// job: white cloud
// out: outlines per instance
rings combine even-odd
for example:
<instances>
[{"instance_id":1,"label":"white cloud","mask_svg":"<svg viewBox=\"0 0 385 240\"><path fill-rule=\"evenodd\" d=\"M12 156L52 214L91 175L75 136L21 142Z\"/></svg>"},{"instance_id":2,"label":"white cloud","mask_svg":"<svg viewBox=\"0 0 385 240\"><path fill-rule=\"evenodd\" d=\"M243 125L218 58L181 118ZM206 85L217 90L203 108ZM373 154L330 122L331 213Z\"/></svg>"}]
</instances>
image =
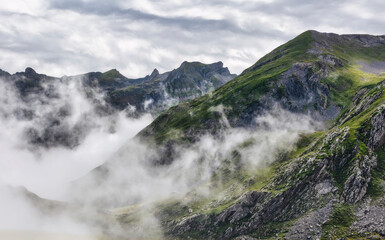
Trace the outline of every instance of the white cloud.
<instances>
[{"instance_id":1,"label":"white cloud","mask_svg":"<svg viewBox=\"0 0 385 240\"><path fill-rule=\"evenodd\" d=\"M19 0L16 0L12 1L7 1L6 3L2 3L1 6L1 10L10 12L27 14L34 15L39 15L43 13L46 9L48 5L47 1L41 0L31 0L27 1Z\"/></svg>"},{"instance_id":2,"label":"white cloud","mask_svg":"<svg viewBox=\"0 0 385 240\"><path fill-rule=\"evenodd\" d=\"M66 187L68 183L82 176L108 159L121 147L152 121L152 117L147 115L137 119L126 118L123 111L109 116L101 117L96 113L90 100L86 98L80 87L79 79L73 79L69 83L57 82L55 88L61 98L48 99L44 96L32 96L27 103L22 101L13 87L0 78L0 185L24 186L43 197L54 198L62 198ZM41 131L47 128L47 120L51 116L58 117L58 112L64 105L70 114L67 118L60 118L60 125L65 126L75 126L81 123L82 131L70 131L71 136L83 138L75 148L71 149L58 146L47 148L39 148L28 143L28 137L25 129L34 128ZM30 120L15 118L15 112L19 109L27 109L33 112L34 119ZM103 96L95 96L101 98Z\"/></svg>"},{"instance_id":3,"label":"white cloud","mask_svg":"<svg viewBox=\"0 0 385 240\"><path fill-rule=\"evenodd\" d=\"M155 0L105 1L91 0L87 1L35 0L26 2L17 0L0 5L0 49L2 53L0 60L0 68L12 72L21 71L29 65L41 72L58 76L69 75L91 71L105 71L112 68L116 68L129 77L139 77L148 74L156 67L161 71L167 71L176 67L185 60L222 61L234 72L239 73L272 49L308 29L341 33L358 33L381 34L385 32L385 19L379 12L385 7L385 3L381 1L362 2L358 1L327 1L323 2L313 1L305 2L296 0L242 1L229 0L225 1L179 1L175 0L159 1Z\"/></svg>"}]
</instances>

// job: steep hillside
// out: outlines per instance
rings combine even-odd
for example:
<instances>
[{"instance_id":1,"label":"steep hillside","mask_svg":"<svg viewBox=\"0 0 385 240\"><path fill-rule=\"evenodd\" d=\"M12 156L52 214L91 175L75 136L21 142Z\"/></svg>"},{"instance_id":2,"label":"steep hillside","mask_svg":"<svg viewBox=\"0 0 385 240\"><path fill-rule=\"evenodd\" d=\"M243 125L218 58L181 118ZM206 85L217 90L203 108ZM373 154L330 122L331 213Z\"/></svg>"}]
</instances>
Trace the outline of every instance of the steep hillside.
<instances>
[{"instance_id":1,"label":"steep hillside","mask_svg":"<svg viewBox=\"0 0 385 240\"><path fill-rule=\"evenodd\" d=\"M258 238L313 239L338 239L342 237L359 238L365 238L379 235L383 236L385 228L380 224L383 220L384 182L383 156L384 130L384 83L380 82L377 86L363 89L364 94L356 96L352 113L348 115L351 119L326 131L304 136L300 141L297 149L281 157L271 166L262 171L248 172L236 171L229 174L238 179L236 187L244 194L235 193L224 187L224 191L232 200L219 202L214 208L210 207L208 211L197 209L194 215L186 216L186 211L180 208L178 213L184 216L184 221L173 223L174 216L170 219L167 208L161 208L159 216L168 216L163 218L170 235L181 236L185 237L190 236L200 238L210 232L210 237L224 239L229 239L242 235L247 235ZM183 201L182 207L203 204L203 210L208 207L206 198L204 201ZM359 107L368 102L373 102L368 108ZM235 180L231 180L224 185L231 187ZM214 194L209 201L218 201ZM172 206L180 206L180 203L173 203Z\"/></svg>"},{"instance_id":2,"label":"steep hillside","mask_svg":"<svg viewBox=\"0 0 385 240\"><path fill-rule=\"evenodd\" d=\"M203 134L209 133L219 138L226 129L236 128L257 129L263 127L256 119L277 107L300 116L308 115L315 121L324 123L323 131L302 134L294 148L289 148L279 153L273 163L255 169L242 162L244 150L256 148L258 144L245 138L244 143L234 148L232 154L223 160L206 183L200 183L197 188L181 198L175 197L157 204L152 210L160 221L166 236L171 239L365 239L379 239L385 236L384 216L385 186L384 150L385 136L385 83L385 36L325 34L314 31L307 31L268 54L236 78L210 94L176 106L163 113L149 126L139 134L140 139L154 142L161 147L161 156L156 160L161 164L171 164L177 155L176 149L197 142ZM119 220L129 228L140 211L139 205L117 211ZM202 187L210 192L202 195L198 189ZM200 161L209 161L204 156Z\"/></svg>"},{"instance_id":3,"label":"steep hillside","mask_svg":"<svg viewBox=\"0 0 385 240\"><path fill-rule=\"evenodd\" d=\"M223 111L232 127L252 126L254 118L277 104L288 110L299 113L308 113L316 119L323 121L333 120L343 111L350 107L353 94L361 88L379 81L382 76L365 71L359 64L363 62L370 66L375 66L377 62L384 62L385 54L384 37L379 37L363 35L347 35L325 34L314 31L307 31L294 39L272 51L236 78L211 94L174 107L160 115L149 127L142 131L141 136L152 136L159 143L177 138L191 140L200 135L196 132L210 131L214 133L220 125L221 116L211 108L223 104ZM174 134L179 132L184 134Z\"/></svg>"}]
</instances>

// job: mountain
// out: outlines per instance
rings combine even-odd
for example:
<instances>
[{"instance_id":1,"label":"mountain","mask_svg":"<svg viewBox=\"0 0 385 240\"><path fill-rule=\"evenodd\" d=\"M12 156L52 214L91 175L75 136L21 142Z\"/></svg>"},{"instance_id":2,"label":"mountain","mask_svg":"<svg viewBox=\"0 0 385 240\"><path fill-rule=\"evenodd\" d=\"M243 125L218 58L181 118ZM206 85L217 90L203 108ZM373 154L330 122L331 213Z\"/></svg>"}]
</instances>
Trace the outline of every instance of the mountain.
<instances>
[{"instance_id":1,"label":"mountain","mask_svg":"<svg viewBox=\"0 0 385 240\"><path fill-rule=\"evenodd\" d=\"M169 72L159 74L158 70L154 69L152 73L143 78L134 80L122 78L116 70L111 70L103 74L98 80L101 86L108 91L108 101L115 107L119 109L125 109L128 104L135 107L137 111L150 111L160 112L180 102L186 101L205 94L221 86L236 76L230 73L228 69L223 67L223 63L219 62L211 64L203 64L199 62L183 62L180 67ZM110 86L118 86L118 88L110 88Z\"/></svg>"},{"instance_id":2,"label":"mountain","mask_svg":"<svg viewBox=\"0 0 385 240\"><path fill-rule=\"evenodd\" d=\"M210 190L205 196L194 190L180 198L176 197L159 203L152 209L159 220L166 237L172 239L375 239L381 239L385 234L385 207L385 154L384 150L385 136L385 36L358 35L343 35L307 31L269 53L239 75L210 94L177 105L160 114L149 126L139 133L137 138L158 148L160 153L153 161L156 165L165 166L172 164L178 157L178 149L195 144L203 136L209 135L221 139L221 134L227 129L241 128L250 130L263 128L263 124L255 120L278 108L286 112L286 120L292 116L308 116L315 121L324 125L323 129L310 133L301 134L294 148L289 148L277 154L274 162L256 169L249 169L240 160L245 149L257 148L256 143L247 139L237 147L214 169L210 178L206 183L199 183L197 188L203 185ZM120 212L119 218L122 224L129 227L140 208L136 205ZM99 172L110 163L98 168ZM209 159L202 157L201 162Z\"/></svg>"},{"instance_id":3,"label":"mountain","mask_svg":"<svg viewBox=\"0 0 385 240\"><path fill-rule=\"evenodd\" d=\"M183 132L182 136L189 140L194 139L194 133L209 130L215 134L217 124L221 117L218 113L213 112L209 108L222 104L227 107L224 112L229 120L230 125L234 127L248 126L253 125L253 119L277 103L285 109L299 113L308 113L316 119L324 121L335 119L341 111L349 107L353 92L347 91L371 83L367 80L360 82L359 77L364 78L366 73L357 66L362 62L374 67L376 63L371 64L371 61L382 60L382 48L384 40L382 36L376 37L365 35L349 35L323 34L310 31L304 33L269 53L235 79L211 94L187 103L178 105L162 114L147 128L140 134L144 136L151 135L159 142L172 139L168 132L178 129ZM329 77L333 71L340 74L335 82ZM162 127L165 121L169 122L166 128ZM194 114L186 114L190 111ZM380 75L376 79L381 79Z\"/></svg>"},{"instance_id":4,"label":"mountain","mask_svg":"<svg viewBox=\"0 0 385 240\"><path fill-rule=\"evenodd\" d=\"M160 74L156 68L151 74L143 78L131 79L125 77L115 69L103 73L99 72L92 72L75 76L66 76L59 78L37 73L32 68L28 68L23 72L18 72L12 75L0 69L0 77L8 90L9 98L4 96L5 104L9 105L9 109L4 109L1 114L14 116L16 119L30 122L31 127L26 127L24 134L28 142L35 146L47 148L61 146L72 148L78 146L90 130L98 126L98 120L110 118L109 122L114 123L113 119L117 113L123 111L129 115L136 117L145 113L149 113L155 116L171 106L207 93L219 87L236 76L230 73L228 69L224 67L222 62L207 64L196 62L183 62L180 67L169 72ZM115 126L110 126L112 132Z\"/></svg>"},{"instance_id":5,"label":"mountain","mask_svg":"<svg viewBox=\"0 0 385 240\"><path fill-rule=\"evenodd\" d=\"M225 83L237 76L229 72L228 68L224 67L222 62L218 62L210 64L205 64L198 62L190 62L184 61L180 67L171 71L160 74L158 70L154 69L152 73L142 78L134 79L130 79L123 76L116 68L103 73L99 72L92 72L80 75L67 77L58 78L36 73L32 68L28 68L23 72L19 72L12 75L0 69L0 77L13 81L23 98L30 93L40 93L45 90L43 85L54 81L75 81L80 79L84 87L87 86L101 88L106 94L106 101L117 109L122 110L130 106L135 107L135 110L141 112L162 111L173 105L205 94L221 86Z\"/></svg>"}]
</instances>

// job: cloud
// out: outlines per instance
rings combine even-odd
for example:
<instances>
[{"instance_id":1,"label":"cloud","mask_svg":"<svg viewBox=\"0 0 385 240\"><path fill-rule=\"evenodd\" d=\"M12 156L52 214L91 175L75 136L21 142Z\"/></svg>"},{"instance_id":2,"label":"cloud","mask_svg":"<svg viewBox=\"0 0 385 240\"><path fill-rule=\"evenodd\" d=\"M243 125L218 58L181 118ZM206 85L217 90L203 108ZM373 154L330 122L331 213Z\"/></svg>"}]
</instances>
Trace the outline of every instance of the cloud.
<instances>
[{"instance_id":1,"label":"cloud","mask_svg":"<svg viewBox=\"0 0 385 240\"><path fill-rule=\"evenodd\" d=\"M111 111L110 115L100 114L96 107L103 98L100 92L93 92L82 85L79 77L42 82L45 94L32 93L25 95L21 98L16 88L5 79L0 79L0 194L0 210L8 214L0 216L0 231L6 229L93 235L111 228L114 234L120 233L121 229L115 229L114 221L104 215L96 214L101 207L106 208L105 213L113 213L115 207L142 202L149 208L147 213L140 217L139 228L123 228L127 237L150 233L159 236L161 229L158 221L151 211L152 204L173 196L182 196L196 187L209 181L214 171L220 175L220 171L215 171L221 166L226 166L226 161L233 158L235 149L239 154L241 163L249 170L263 167L274 161L280 152L292 149L300 134L313 132L317 125L308 115L297 115L277 108L256 119L258 128L253 129L231 128L223 112L225 107L220 105L210 110L222 113L222 121L226 128L217 136L203 135L194 143L175 147L177 157L167 165L158 166L153 164L160 155L157 148L150 144L141 142L133 136L151 122L151 116L144 116L139 119L130 119L122 112ZM76 147L70 148L55 145L39 148L26 137L25 130L33 127L38 132L48 129L52 131L61 126L73 137L83 136ZM29 197L16 189L7 187L21 185L42 197L69 201L74 208L66 208L59 214L41 211L38 202L31 202ZM107 161L104 169L110 174L96 179L87 172ZM204 194L208 194L207 187L198 191ZM82 128L74 131L72 127L79 124ZM105 218L107 226L98 221ZM254 144L245 146L248 141ZM22 114L23 110L31 113ZM151 225L152 231L147 230Z\"/></svg>"},{"instance_id":2,"label":"cloud","mask_svg":"<svg viewBox=\"0 0 385 240\"><path fill-rule=\"evenodd\" d=\"M156 67L162 72L173 69L185 60L191 61L196 60L206 62L222 61L234 72L239 73L252 64L269 51L304 31L310 29L329 32L383 34L385 30L385 20L381 12L385 5L383 1L328 1L270 0L246 1L240 0L182 1L168 0L164 1L136 0L127 1L117 0L108 1L92 0L35 0L27 2L18 0L2 4L0 8L0 49L2 53L0 60L0 68L13 72L20 71L29 65L41 72L57 76L70 75L91 71L105 71L112 68L116 68L129 77L140 77L148 74Z\"/></svg>"},{"instance_id":3,"label":"cloud","mask_svg":"<svg viewBox=\"0 0 385 240\"><path fill-rule=\"evenodd\" d=\"M256 119L258 128L253 129L231 128L223 112L225 107L220 105L210 110L222 113L222 121L226 128L219 136L202 135L200 140L190 145L177 146L174 161L162 166L152 164L160 155L156 147L132 137L152 121L150 115L137 119L128 118L123 112L113 112L109 115L100 114L94 104L103 99L99 92L91 92L79 83L83 80L79 77L58 79L41 83L46 94L31 93L21 98L16 88L4 79L0 79L0 197L0 210L7 214L0 218L0 231L6 229L93 235L110 228L113 234L120 234L121 229L116 227L110 216L95 214L103 207L105 213L113 213L115 207L138 203L148 204L149 212L140 216L139 227L124 229L126 236L140 236L150 233L159 236L162 228L151 210L152 204L173 196L182 196L196 187L209 181L212 175L221 165L226 166L226 160L231 159L235 150L239 152L240 162L245 165L245 169L254 169L263 167L274 161L280 152L292 149L300 134L313 132L317 125L309 116L293 114L278 108ZM31 144L25 134L25 129L34 128L39 132L52 127L66 126L65 131L70 131L70 136L85 135L74 149L55 145L44 148L37 148L35 144ZM69 201L74 208L66 208L59 214L41 211L37 200L30 203L31 198L8 186L23 186L42 197ZM109 175L94 179L87 172L107 161L105 168ZM80 124L82 129L74 132L72 127ZM245 141L250 141L254 144L244 147ZM30 114L21 114L22 110L30 111ZM207 195L207 187L201 193ZM97 223L102 219L108 219L103 222ZM152 231L147 230L151 225Z\"/></svg>"},{"instance_id":4,"label":"cloud","mask_svg":"<svg viewBox=\"0 0 385 240\"><path fill-rule=\"evenodd\" d=\"M323 127L321 123L314 121L309 115L295 114L276 107L271 111L255 119L258 126L254 129L231 128L226 117L222 113L222 123L225 127L222 133L217 136L203 135L193 144L186 146L176 146L173 160L169 165L155 166L152 161L159 158L160 154L157 148L146 142L142 142L137 139L133 139L126 144L110 158L102 168L73 183L76 191L69 194L80 201L86 200L92 203L101 203L102 206L127 205L139 202L150 202L169 197L174 194L184 194L200 184L207 182L213 174L226 159L230 159L235 150L240 153L240 161L245 165L245 169L255 169L267 166L275 160L281 151L289 151L294 148L294 144L303 133L310 133ZM223 106L219 105L211 111L223 112ZM246 147L240 147L246 142L253 143Z\"/></svg>"},{"instance_id":5,"label":"cloud","mask_svg":"<svg viewBox=\"0 0 385 240\"><path fill-rule=\"evenodd\" d=\"M176 147L173 161L167 165L152 165L152 160L160 156L159 152L150 144L134 139L121 148L104 166L91 174L75 182L69 194L71 201L100 208L100 207L109 208L112 212L119 211L120 207L130 206L122 209L135 209L132 215L127 213L126 216L140 219L139 223L123 225L127 235L145 239L150 238L148 234L161 234L162 230L153 209L159 203L172 199L182 199L187 202L191 200L187 193L196 193L203 199L210 194L209 183L218 186L226 183L226 179L239 168L251 172L269 165L279 157L282 152L290 151L295 149L295 143L302 134L312 133L317 129L322 128L322 124L313 121L309 115L293 114L277 107L254 120L259 126L253 129L233 128L229 127L216 136L202 135L199 140L191 144ZM212 111L223 111L223 107L219 106ZM216 177L212 178L214 171Z\"/></svg>"},{"instance_id":6,"label":"cloud","mask_svg":"<svg viewBox=\"0 0 385 240\"><path fill-rule=\"evenodd\" d=\"M86 174L92 169L98 166L108 159L142 129L152 121L152 117L148 114L138 118L129 118L124 112L110 111L103 111L104 102L102 93L94 89L85 87L79 77L42 81L43 92L35 91L21 96L17 88L6 79L0 79L0 211L4 213L0 219L0 239L25 239L24 235L31 234L40 239L83 239L78 236L91 236L84 239L99 239L92 236L100 234L98 222L100 216L95 211L79 207L75 210L71 207L54 202L46 202L38 200L36 196L27 192L23 187L45 198L60 200L66 199L66 188L70 182ZM48 136L48 145L41 146L31 141L28 129L33 129L38 135L45 132L50 136L58 134L52 138ZM79 141L72 149L61 144L68 136L71 143ZM71 235L63 237L63 233ZM3 230L13 230L7 233Z\"/></svg>"},{"instance_id":7,"label":"cloud","mask_svg":"<svg viewBox=\"0 0 385 240\"><path fill-rule=\"evenodd\" d=\"M48 97L44 94L30 94L24 97L29 100L21 100L19 95L14 86L0 78L0 178L0 185L24 186L43 197L61 199L67 183L78 178L105 161L130 139L153 120L149 114L137 119L127 118L124 112L113 112L109 114L99 113L99 101L105 104L99 92L87 92L92 98L86 98L85 88L81 84L81 79L77 78L66 80L58 80L48 85L43 84L46 93L49 89L54 97ZM30 132L36 133L31 137Z\"/></svg>"}]
</instances>

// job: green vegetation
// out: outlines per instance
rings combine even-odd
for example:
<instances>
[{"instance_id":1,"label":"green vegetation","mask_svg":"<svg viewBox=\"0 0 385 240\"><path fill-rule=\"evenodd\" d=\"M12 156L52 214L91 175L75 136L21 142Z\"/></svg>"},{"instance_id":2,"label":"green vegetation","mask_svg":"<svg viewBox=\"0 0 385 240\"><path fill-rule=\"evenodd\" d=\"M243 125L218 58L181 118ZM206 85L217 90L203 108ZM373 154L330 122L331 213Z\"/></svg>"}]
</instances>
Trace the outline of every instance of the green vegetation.
<instances>
[{"instance_id":1,"label":"green vegetation","mask_svg":"<svg viewBox=\"0 0 385 240\"><path fill-rule=\"evenodd\" d=\"M337 70L331 74L326 78L322 81L329 86L331 94L330 101L333 102L343 110L347 111L353 104L352 99L355 94L361 89L365 87L369 88L383 79L384 79L384 76L380 76L373 74L366 73L360 70L357 65L352 65L354 66L349 66L342 69Z\"/></svg>"},{"instance_id":2,"label":"green vegetation","mask_svg":"<svg viewBox=\"0 0 385 240\"><path fill-rule=\"evenodd\" d=\"M102 74L101 78L101 82L104 83L112 82L119 78L123 80L125 78L120 72L115 69L112 69Z\"/></svg>"},{"instance_id":3,"label":"green vegetation","mask_svg":"<svg viewBox=\"0 0 385 240\"><path fill-rule=\"evenodd\" d=\"M306 51L312 41L311 32L305 32L293 40L274 50L256 63L257 69L252 67L244 71L242 74L215 91L211 94L200 97L189 102L170 109L158 117L149 127L154 138L159 144L169 140L169 136L174 140L175 135L169 133L176 130L184 132L188 131L195 132L205 127L208 122L216 122L215 127L211 131L215 133L217 129L221 127L218 123L220 116L218 113L212 111L211 108L220 105L225 106L225 114L231 118L236 118L240 112L251 105L257 105L260 98L270 90L274 83L282 73L289 69L294 62L310 60ZM268 59L274 59L274 61L268 61Z\"/></svg>"},{"instance_id":4,"label":"green vegetation","mask_svg":"<svg viewBox=\"0 0 385 240\"><path fill-rule=\"evenodd\" d=\"M285 239L284 236L288 230L289 225L290 227L291 222L272 222L265 225L258 229L249 235L258 239Z\"/></svg>"},{"instance_id":5,"label":"green vegetation","mask_svg":"<svg viewBox=\"0 0 385 240\"><path fill-rule=\"evenodd\" d=\"M141 108L145 99L145 96L146 92L143 88L134 86L130 86L122 89L118 89L110 92L108 96L110 102L116 106L122 109L126 108L128 103L131 103L134 107L139 108Z\"/></svg>"},{"instance_id":6,"label":"green vegetation","mask_svg":"<svg viewBox=\"0 0 385 240\"><path fill-rule=\"evenodd\" d=\"M384 187L385 181L384 176L385 178L385 152L383 146L382 146L374 153L376 153L378 157L377 162L377 166L372 170L371 175L372 173L372 178L368 186L367 193L374 199L376 199L385 195Z\"/></svg>"},{"instance_id":7,"label":"green vegetation","mask_svg":"<svg viewBox=\"0 0 385 240\"><path fill-rule=\"evenodd\" d=\"M342 237L349 235L349 229L351 225L355 220L355 217L353 212L354 206L345 204L346 205L338 205L334 206L334 210L330 217L330 218L326 223L322 225L322 228L323 234L321 239L339 239Z\"/></svg>"},{"instance_id":8,"label":"green vegetation","mask_svg":"<svg viewBox=\"0 0 385 240\"><path fill-rule=\"evenodd\" d=\"M351 157L342 165L337 167L330 172L335 181L335 185L342 191L347 178L352 174L353 169L356 164L364 156L368 154L368 149L364 142L359 137L359 132L366 122L375 112L380 103L384 102L384 99L380 98L369 107L345 123L341 128L342 130L336 138L332 138L326 141L327 135L339 129L335 128L328 131L302 135L292 152L284 154L271 166L253 171L246 171L242 168L235 168L239 156L235 153L234 158L224 162L214 175L211 184L210 195L206 197L191 197L192 201L187 204L189 208L193 209L193 213L188 213L186 206L179 208L177 201L168 207L168 208L183 209L182 217L187 217L197 213L205 215L212 216L220 213L237 202L239 196L248 191L266 191L270 192L274 195L286 190L295 183L305 178L314 172L317 167L317 160L309 164L304 164L307 160L315 156L320 159L327 158L331 159L335 155L341 154L343 147L345 152L352 153ZM323 227L323 239L336 239L346 236L351 236L349 228L355 218L353 213L354 205L337 205L330 219ZM381 185L385 170L385 154L382 150L378 150L379 160L378 167L373 170L373 179L368 188L368 194L373 197L383 195L383 189ZM290 227L290 222L273 222L265 225L251 235L266 239L270 237L274 237L277 232L282 238L289 225ZM282 174L282 170L285 169L287 164L292 164L295 157L304 162L296 163L302 167L301 171L295 173L283 181L285 185L271 185L274 180L280 178L286 178ZM212 230L218 234L222 233L229 226L227 222ZM239 148L246 148L253 147L253 140L246 140ZM195 231L187 236L201 238L203 233ZM337 140L339 143L332 152L331 146ZM373 94L369 91L367 95ZM223 174L225 178L221 177ZM343 134L347 131L346 135Z\"/></svg>"},{"instance_id":9,"label":"green vegetation","mask_svg":"<svg viewBox=\"0 0 385 240\"><path fill-rule=\"evenodd\" d=\"M312 143L317 141L326 133L322 131L317 131L319 132L316 132L308 134L302 134L296 145L295 151L292 151L290 155L286 158L285 159L287 160L292 159L306 153L306 151Z\"/></svg>"},{"instance_id":10,"label":"green vegetation","mask_svg":"<svg viewBox=\"0 0 385 240\"><path fill-rule=\"evenodd\" d=\"M238 115L251 106L255 107L260 105L261 97L275 89L274 95L277 100L281 99L285 94L285 89L277 84L278 78L296 62L311 62L315 64L312 72L316 72L321 68L326 68L325 64L320 62L317 56L307 52L314 40L311 32L307 31L285 44L277 48L262 58L236 78L219 88L211 94L200 97L176 108L171 108L150 125L151 134L159 144L169 141L171 136L173 141L179 139L168 132L181 132L181 140L190 141L193 133L209 129L212 133L216 133L220 118L219 113L213 113L210 108L223 104L225 116L233 122L237 122ZM345 66L333 68L329 76L321 80L330 89L330 96L327 100L328 106L332 103L339 107L344 114L353 105L352 98L361 88L371 88L385 77L361 71L356 61L385 61L384 46L369 48L361 48L348 42L341 43L331 40L332 48L324 50L323 56L331 56L342 61ZM309 106L317 110L319 106L315 105ZM189 137L184 134L190 132Z\"/></svg>"},{"instance_id":11,"label":"green vegetation","mask_svg":"<svg viewBox=\"0 0 385 240\"><path fill-rule=\"evenodd\" d=\"M317 173L323 174L320 178L330 178L334 187L338 187L337 191L330 191L309 201L313 201L320 206L330 200L330 196L343 198L342 194L347 180L358 171L365 159L371 152L367 145L367 134L371 128L371 119L377 112L378 107L385 102L383 75L378 75L364 72L355 62L360 61L385 61L385 47L361 48L349 42L341 44L334 40L330 42L331 47L326 49L321 55L309 54L308 50L314 40L311 32L305 32L296 38L274 50L234 79L212 93L171 108L159 116L148 128L143 131L142 135L154 137L159 145L167 142L189 143L202 132L206 130L214 134L223 128L220 123L224 113L231 123L237 122L239 115L251 107L262 106L261 99L267 94L274 95L275 100L284 98L286 89L278 84L278 78L295 63L302 62L314 63L311 71L315 72L326 68L329 75L321 80L330 92L330 96L324 96L325 104L337 106L341 111L340 116L332 122L330 129L301 136L294 150L281 153L279 159L269 166L254 171L241 163L240 149L253 148L254 143L252 139L248 139L235 150L230 158L224 159L209 181L201 185L182 199L166 201L159 205L159 213L167 223L184 220L197 214L200 218L196 221L210 221L231 206L239 202L241 196L249 191L261 191L270 193L268 201L301 183L317 179ZM346 203L337 203L329 219L322 227L322 239L360 238L349 230L355 219L354 213L356 206ZM372 177L366 194L374 199L384 196L385 152L382 148L375 152L378 156L377 166L372 171ZM296 219L280 222L275 218L270 222L266 223L250 235L260 238L281 238ZM218 237L229 227L241 226L243 219L235 223L225 222L214 227L210 225L211 236ZM194 229L182 236L200 239L204 236L203 230ZM337 66L327 65L317 57L331 57L342 62ZM284 211L289 211L302 203L300 197L292 196L296 203L286 203ZM308 211L314 210L312 203L306 203L301 210ZM320 110L320 103L304 107L303 112L310 108ZM223 112L212 110L218 106L222 106ZM295 194L302 194L302 189L296 189ZM360 103L367 103L364 107L360 108Z\"/></svg>"}]
</instances>

